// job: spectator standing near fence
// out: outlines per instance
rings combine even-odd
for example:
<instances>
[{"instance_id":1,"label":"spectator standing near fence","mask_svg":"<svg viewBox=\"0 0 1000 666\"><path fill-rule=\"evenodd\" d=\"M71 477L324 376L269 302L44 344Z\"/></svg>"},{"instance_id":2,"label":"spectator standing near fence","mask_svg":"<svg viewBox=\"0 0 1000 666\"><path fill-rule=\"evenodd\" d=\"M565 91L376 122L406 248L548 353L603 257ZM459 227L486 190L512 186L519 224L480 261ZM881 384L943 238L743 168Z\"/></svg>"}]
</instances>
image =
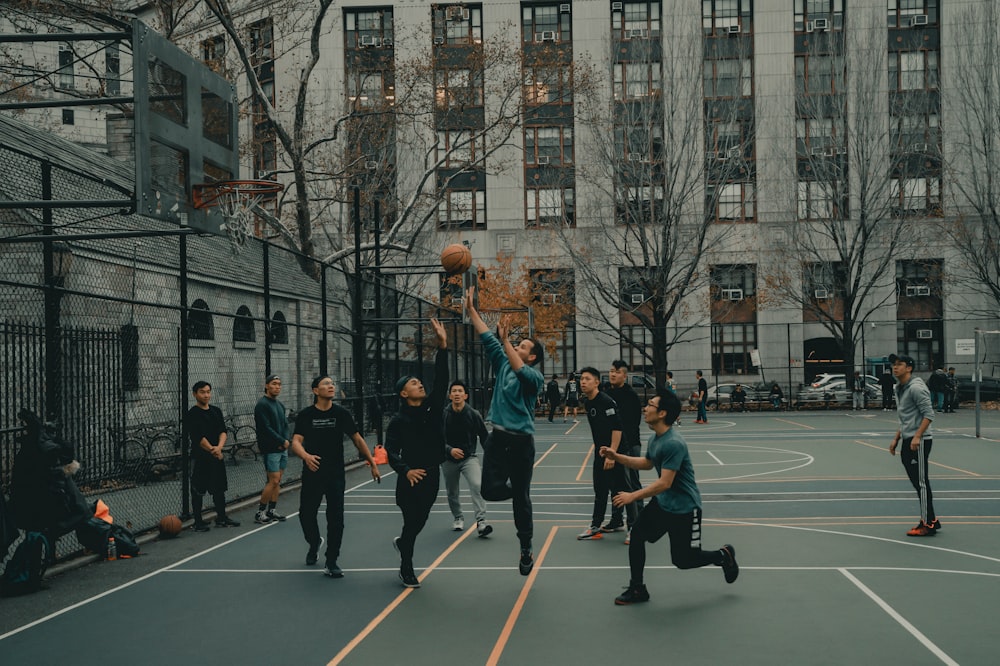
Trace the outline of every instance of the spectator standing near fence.
<instances>
[{"instance_id":1,"label":"spectator standing near fence","mask_svg":"<svg viewBox=\"0 0 1000 666\"><path fill-rule=\"evenodd\" d=\"M898 444L902 443L900 458L909 479L917 492L920 506L920 522L906 534L913 537L934 536L941 527L934 510L932 492L928 476L928 465L932 444L931 424L934 417L934 408L931 402L930 391L922 379L913 375L914 359L910 356L902 354L892 354L889 358L897 384L895 391L899 427L889 448L889 453L895 457Z\"/></svg>"},{"instance_id":2,"label":"spectator standing near fence","mask_svg":"<svg viewBox=\"0 0 1000 666\"><path fill-rule=\"evenodd\" d=\"M608 447L600 448L600 455L628 467L641 470L656 470L657 479L639 491L616 494L613 503L622 507L643 498L651 498L640 514L632 532L629 548L630 582L626 591L615 599L616 606L649 601L650 596L644 582L644 570L646 559L646 542L655 543L666 533L669 537L671 561L679 569L690 569L713 565L722 567L726 583L733 583L738 577L739 567L735 558L735 548L728 543L717 550L704 551L701 547L701 527L702 515L701 498L687 445L679 433L671 427L682 407L676 395L662 389L644 407L644 419L654 433L648 443L645 457L624 456Z\"/></svg>"},{"instance_id":3,"label":"spectator standing near fence","mask_svg":"<svg viewBox=\"0 0 1000 666\"><path fill-rule=\"evenodd\" d=\"M265 378L264 394L255 405L254 416L257 444L263 459L266 477L266 484L262 491L254 523L264 524L274 521L284 522L286 518L276 510L283 473L287 466L290 443L289 425L284 405L278 400L282 387L282 379L273 373Z\"/></svg>"},{"instance_id":4,"label":"spectator standing near fence","mask_svg":"<svg viewBox=\"0 0 1000 666\"><path fill-rule=\"evenodd\" d=\"M319 507L325 497L327 529L324 575L334 578L344 577L338 562L344 531L344 497L346 484L343 440L345 436L351 439L360 456L369 463L373 480L380 481L380 471L350 412L342 406L333 404L337 386L329 376L318 376L311 383L315 403L303 409L297 415L290 451L304 461L300 495L299 518L304 538L309 546L306 557L306 565L315 565L322 542L317 519Z\"/></svg>"},{"instance_id":5,"label":"spectator standing near fence","mask_svg":"<svg viewBox=\"0 0 1000 666\"><path fill-rule=\"evenodd\" d=\"M210 404L212 396L212 385L205 381L197 381L192 388L196 404L189 409L185 418L185 426L190 440L193 463L191 482L191 495L194 520L193 530L199 532L207 531L209 527L202 517L204 493L209 493L212 497L216 513L215 527L235 527L241 524L227 516L225 496L228 486L223 450L227 437L225 421L222 411L217 407Z\"/></svg>"},{"instance_id":6,"label":"spectator standing near fence","mask_svg":"<svg viewBox=\"0 0 1000 666\"><path fill-rule=\"evenodd\" d=\"M486 505L481 493L482 470L477 453L479 443L485 446L488 436L488 432L483 418L478 411L467 404L469 396L466 384L460 380L453 380L449 388L450 404L444 408L445 456L441 467L445 482L448 504L453 516L452 530L459 531L464 530L464 516L461 505L459 484L460 476L465 478L474 508L478 535L482 538L488 537L493 529L486 521Z\"/></svg>"},{"instance_id":7,"label":"spectator standing near fence","mask_svg":"<svg viewBox=\"0 0 1000 666\"><path fill-rule=\"evenodd\" d=\"M399 577L405 587L420 588L420 582L415 573L413 563L415 542L426 523L440 488L440 468L445 459L445 438L444 413L448 379L447 333L443 325L436 318L431 320L439 348L436 354L432 392L428 394L421 379L406 374L397 380L395 390L403 405L387 425L385 446L390 464L397 474L395 498L403 519L401 534L393 539L393 544L400 556Z\"/></svg>"},{"instance_id":8,"label":"spectator standing near fence","mask_svg":"<svg viewBox=\"0 0 1000 666\"><path fill-rule=\"evenodd\" d=\"M496 378L490 411L493 429L485 446L483 465L483 497L488 501L512 500L514 520L520 547L518 567L520 575L528 576L535 565L532 551L533 517L530 488L535 456L534 431L534 407L545 380L539 369L544 365L544 348L537 339L529 337L521 340L515 348L509 338L509 318L502 319L495 336L482 319L475 306L475 287L470 287L466 293L465 305L474 329L479 336Z\"/></svg>"},{"instance_id":9,"label":"spectator standing near fence","mask_svg":"<svg viewBox=\"0 0 1000 666\"><path fill-rule=\"evenodd\" d=\"M707 413L708 386L702 371L696 371L697 389L696 393L697 397L697 418L695 421L696 424L708 424Z\"/></svg>"}]
</instances>

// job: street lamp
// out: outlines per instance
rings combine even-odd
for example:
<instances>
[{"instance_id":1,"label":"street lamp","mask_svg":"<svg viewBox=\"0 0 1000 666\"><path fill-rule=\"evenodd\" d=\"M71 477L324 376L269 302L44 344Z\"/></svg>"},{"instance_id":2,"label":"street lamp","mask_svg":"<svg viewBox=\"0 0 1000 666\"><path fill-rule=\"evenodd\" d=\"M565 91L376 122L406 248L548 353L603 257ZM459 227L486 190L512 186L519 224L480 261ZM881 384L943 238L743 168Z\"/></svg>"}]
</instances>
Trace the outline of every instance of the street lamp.
<instances>
[{"instance_id":1,"label":"street lamp","mask_svg":"<svg viewBox=\"0 0 1000 666\"><path fill-rule=\"evenodd\" d=\"M44 289L45 346L45 410L47 421L57 421L61 414L61 393L62 373L61 344L62 340L61 325L61 301L65 284L73 263L73 254L69 245L63 242L46 240L43 247Z\"/></svg>"}]
</instances>

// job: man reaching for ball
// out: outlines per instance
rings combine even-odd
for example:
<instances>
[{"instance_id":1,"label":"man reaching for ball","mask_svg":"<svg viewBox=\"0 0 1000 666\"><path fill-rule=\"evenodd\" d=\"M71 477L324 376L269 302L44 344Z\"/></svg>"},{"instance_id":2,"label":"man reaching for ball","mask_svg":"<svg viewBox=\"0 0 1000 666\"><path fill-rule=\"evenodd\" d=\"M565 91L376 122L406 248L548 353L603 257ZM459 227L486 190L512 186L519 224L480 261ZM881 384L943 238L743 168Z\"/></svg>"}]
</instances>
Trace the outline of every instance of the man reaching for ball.
<instances>
[{"instance_id":1,"label":"man reaching for ball","mask_svg":"<svg viewBox=\"0 0 1000 666\"><path fill-rule=\"evenodd\" d=\"M466 291L465 305L475 331L479 334L496 378L489 414L493 429L484 446L482 481L482 497L488 501L501 501L512 499L514 520L520 545L519 573L527 576L533 568L532 542L533 522L530 488L535 453L534 440L534 409L545 380L539 369L544 359L544 347L534 338L524 338L515 348L508 338L510 327L508 316L502 319L494 335L480 316L474 304L475 286Z\"/></svg>"}]
</instances>

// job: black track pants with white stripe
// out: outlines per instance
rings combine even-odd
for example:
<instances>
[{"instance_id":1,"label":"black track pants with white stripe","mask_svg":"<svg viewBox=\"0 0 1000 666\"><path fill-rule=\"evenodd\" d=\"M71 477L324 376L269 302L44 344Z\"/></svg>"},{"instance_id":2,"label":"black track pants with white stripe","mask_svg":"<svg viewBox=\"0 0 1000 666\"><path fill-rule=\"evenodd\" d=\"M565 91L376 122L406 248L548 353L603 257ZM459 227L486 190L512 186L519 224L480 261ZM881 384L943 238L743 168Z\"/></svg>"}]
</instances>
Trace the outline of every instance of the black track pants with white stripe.
<instances>
[{"instance_id":1,"label":"black track pants with white stripe","mask_svg":"<svg viewBox=\"0 0 1000 666\"><path fill-rule=\"evenodd\" d=\"M929 524L936 520L936 514L933 505L933 497L928 475L929 458L932 446L932 439L922 439L918 452L910 449L910 439L904 438L900 442L900 458L908 477L917 492L920 506L920 518L925 524Z\"/></svg>"}]
</instances>

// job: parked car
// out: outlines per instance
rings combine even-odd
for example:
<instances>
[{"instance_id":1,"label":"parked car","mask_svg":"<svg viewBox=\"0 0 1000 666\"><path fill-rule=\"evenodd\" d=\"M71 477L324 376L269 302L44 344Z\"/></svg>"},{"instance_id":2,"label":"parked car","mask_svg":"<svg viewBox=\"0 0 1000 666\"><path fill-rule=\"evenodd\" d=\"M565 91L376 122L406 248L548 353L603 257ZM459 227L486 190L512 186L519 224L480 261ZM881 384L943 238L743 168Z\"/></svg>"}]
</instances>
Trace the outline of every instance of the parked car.
<instances>
[{"instance_id":1,"label":"parked car","mask_svg":"<svg viewBox=\"0 0 1000 666\"><path fill-rule=\"evenodd\" d=\"M993 401L1000 400L1000 378L988 377L982 377L980 385L980 401ZM975 394L976 384L974 380L970 378L959 378L958 383L958 393L959 401L975 401Z\"/></svg>"},{"instance_id":2,"label":"parked car","mask_svg":"<svg viewBox=\"0 0 1000 666\"><path fill-rule=\"evenodd\" d=\"M797 397L796 406L824 403L852 403L852 397L851 392L847 387L845 379L826 381L818 387L809 387L800 392ZM877 400L881 400L881 389L878 384L870 380L866 383L865 390L866 402L872 404Z\"/></svg>"},{"instance_id":3,"label":"parked car","mask_svg":"<svg viewBox=\"0 0 1000 666\"><path fill-rule=\"evenodd\" d=\"M833 381L842 380L846 381L846 376L842 373L822 373L817 375L810 384L809 388L819 388L828 383ZM871 375L864 375L867 383L878 385L879 383L879 379Z\"/></svg>"},{"instance_id":4,"label":"parked car","mask_svg":"<svg viewBox=\"0 0 1000 666\"><path fill-rule=\"evenodd\" d=\"M718 409L720 405L726 406L730 404L732 392L737 383L725 383L710 386L707 391L707 409ZM740 383L746 394L746 402L767 401L770 388L770 384L759 382L753 383Z\"/></svg>"}]
</instances>

